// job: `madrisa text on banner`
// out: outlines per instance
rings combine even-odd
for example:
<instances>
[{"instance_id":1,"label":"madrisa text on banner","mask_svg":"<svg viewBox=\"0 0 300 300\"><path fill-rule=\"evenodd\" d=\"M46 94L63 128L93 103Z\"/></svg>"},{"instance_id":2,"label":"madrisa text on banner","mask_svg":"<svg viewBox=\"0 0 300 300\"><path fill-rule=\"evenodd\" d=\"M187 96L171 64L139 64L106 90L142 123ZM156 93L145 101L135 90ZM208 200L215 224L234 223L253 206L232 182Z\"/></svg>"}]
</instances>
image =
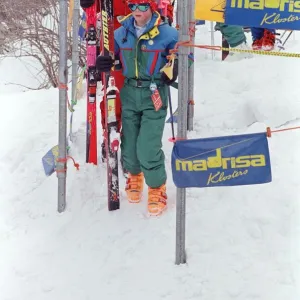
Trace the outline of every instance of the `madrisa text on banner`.
<instances>
[{"instance_id":1,"label":"madrisa text on banner","mask_svg":"<svg viewBox=\"0 0 300 300\"><path fill-rule=\"evenodd\" d=\"M172 155L172 168L173 180L176 186L180 188L199 187L229 186L258 184L267 183L272 181L270 158L266 132L253 134L232 136L178 141L174 144Z\"/></svg>"},{"instance_id":2,"label":"madrisa text on banner","mask_svg":"<svg viewBox=\"0 0 300 300\"><path fill-rule=\"evenodd\" d=\"M225 11L225 21L227 24L242 25L258 27L278 29L283 29L300 30L300 0L227 0Z\"/></svg>"},{"instance_id":3,"label":"madrisa text on banner","mask_svg":"<svg viewBox=\"0 0 300 300\"><path fill-rule=\"evenodd\" d=\"M227 0L223 1L209 0L196 0L195 17L198 19L204 19L213 21L222 22L228 25L236 25L267 28L276 29L281 29L300 30L300 0Z\"/></svg>"}]
</instances>

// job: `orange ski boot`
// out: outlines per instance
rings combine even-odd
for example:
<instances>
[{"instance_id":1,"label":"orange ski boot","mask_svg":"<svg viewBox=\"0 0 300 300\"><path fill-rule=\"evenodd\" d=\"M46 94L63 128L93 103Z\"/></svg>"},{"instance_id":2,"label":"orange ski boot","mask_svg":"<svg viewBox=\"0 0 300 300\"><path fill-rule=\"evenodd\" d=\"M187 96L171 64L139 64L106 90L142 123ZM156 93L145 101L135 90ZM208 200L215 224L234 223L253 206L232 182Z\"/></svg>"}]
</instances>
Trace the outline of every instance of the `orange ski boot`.
<instances>
[{"instance_id":1,"label":"orange ski boot","mask_svg":"<svg viewBox=\"0 0 300 300\"><path fill-rule=\"evenodd\" d=\"M139 203L141 200L143 190L144 182L144 176L142 172L136 175L134 175L129 173L128 176L126 184L125 190L127 194L128 200L131 203Z\"/></svg>"},{"instance_id":2,"label":"orange ski boot","mask_svg":"<svg viewBox=\"0 0 300 300\"><path fill-rule=\"evenodd\" d=\"M157 216L163 213L163 211L167 208L167 204L166 185L164 184L158 188L153 188L149 187L148 190L148 209L149 215L153 216Z\"/></svg>"}]
</instances>

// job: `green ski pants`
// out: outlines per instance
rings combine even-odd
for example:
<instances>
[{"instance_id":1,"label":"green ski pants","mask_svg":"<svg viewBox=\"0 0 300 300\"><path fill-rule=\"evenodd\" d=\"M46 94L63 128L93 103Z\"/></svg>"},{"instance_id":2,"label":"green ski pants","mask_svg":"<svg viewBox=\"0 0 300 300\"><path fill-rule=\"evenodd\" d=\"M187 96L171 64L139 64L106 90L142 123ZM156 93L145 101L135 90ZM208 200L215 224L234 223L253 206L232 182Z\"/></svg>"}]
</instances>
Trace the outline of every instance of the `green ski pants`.
<instances>
[{"instance_id":1,"label":"green ski pants","mask_svg":"<svg viewBox=\"0 0 300 300\"><path fill-rule=\"evenodd\" d=\"M220 30L221 32L224 36L228 43L229 43L230 47L236 47L241 44L245 42L246 42L246 37L244 33L243 28L242 26L228 25L223 24L225 23L221 23L217 22L216 25L216 30Z\"/></svg>"},{"instance_id":2,"label":"green ski pants","mask_svg":"<svg viewBox=\"0 0 300 300\"><path fill-rule=\"evenodd\" d=\"M150 187L154 188L159 187L166 182L165 157L162 149L162 139L168 103L168 89L166 85L159 86L158 88L163 104L159 111L155 111L151 96L151 92L149 88L150 83L144 87L136 87L128 84L125 79L125 83L120 93L122 108L122 124L121 147L124 166L131 174L136 175L143 171L145 178L146 184Z\"/></svg>"}]
</instances>

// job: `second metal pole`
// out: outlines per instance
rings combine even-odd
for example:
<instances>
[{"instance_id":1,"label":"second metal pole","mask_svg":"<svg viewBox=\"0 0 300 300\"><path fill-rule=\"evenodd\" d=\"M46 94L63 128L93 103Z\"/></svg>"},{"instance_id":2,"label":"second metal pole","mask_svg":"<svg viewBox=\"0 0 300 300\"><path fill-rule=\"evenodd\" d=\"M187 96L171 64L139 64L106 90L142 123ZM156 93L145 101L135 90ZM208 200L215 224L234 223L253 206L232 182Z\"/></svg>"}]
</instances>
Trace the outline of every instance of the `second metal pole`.
<instances>
[{"instance_id":1,"label":"second metal pole","mask_svg":"<svg viewBox=\"0 0 300 300\"><path fill-rule=\"evenodd\" d=\"M59 152L57 165L58 189L58 212L63 212L66 207L66 172L67 140L66 136L67 128L67 75L67 28L68 8L68 4L67 0L60 0L59 5L60 12L59 33Z\"/></svg>"},{"instance_id":2,"label":"second metal pole","mask_svg":"<svg viewBox=\"0 0 300 300\"><path fill-rule=\"evenodd\" d=\"M188 61L189 47L179 47L178 52L179 73L178 76L178 129L177 138L182 139L186 139L187 135L187 103L189 87L188 82ZM176 255L175 262L177 265L186 263L185 242L185 230L186 198L186 189L182 188L177 188L176 205ZM184 41L189 40L189 28L187 20L189 19L188 4L188 0L178 1L178 5L177 9L178 13L179 35L179 41Z\"/></svg>"},{"instance_id":3,"label":"second metal pole","mask_svg":"<svg viewBox=\"0 0 300 300\"><path fill-rule=\"evenodd\" d=\"M194 104L195 106L194 97L194 63L192 63L189 68L188 71L188 110L187 129L188 131L192 131L194 126ZM195 21L194 14L195 4L195 0L188 0L189 20L189 26L194 28L195 30ZM194 58L194 48L192 47L189 51L193 58ZM193 36L191 42L192 40L192 44L195 44L195 37Z\"/></svg>"}]
</instances>

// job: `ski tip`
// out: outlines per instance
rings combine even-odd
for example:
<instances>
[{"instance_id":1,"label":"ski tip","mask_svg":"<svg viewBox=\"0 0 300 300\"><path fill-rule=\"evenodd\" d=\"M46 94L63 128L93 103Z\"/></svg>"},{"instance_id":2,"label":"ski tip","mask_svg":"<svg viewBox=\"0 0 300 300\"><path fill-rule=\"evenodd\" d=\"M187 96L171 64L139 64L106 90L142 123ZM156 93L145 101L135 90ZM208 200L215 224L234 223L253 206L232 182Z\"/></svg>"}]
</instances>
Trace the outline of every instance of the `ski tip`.
<instances>
[{"instance_id":1,"label":"ski tip","mask_svg":"<svg viewBox=\"0 0 300 300\"><path fill-rule=\"evenodd\" d=\"M120 203L118 202L110 202L108 206L108 210L111 211L117 210L120 209Z\"/></svg>"}]
</instances>

